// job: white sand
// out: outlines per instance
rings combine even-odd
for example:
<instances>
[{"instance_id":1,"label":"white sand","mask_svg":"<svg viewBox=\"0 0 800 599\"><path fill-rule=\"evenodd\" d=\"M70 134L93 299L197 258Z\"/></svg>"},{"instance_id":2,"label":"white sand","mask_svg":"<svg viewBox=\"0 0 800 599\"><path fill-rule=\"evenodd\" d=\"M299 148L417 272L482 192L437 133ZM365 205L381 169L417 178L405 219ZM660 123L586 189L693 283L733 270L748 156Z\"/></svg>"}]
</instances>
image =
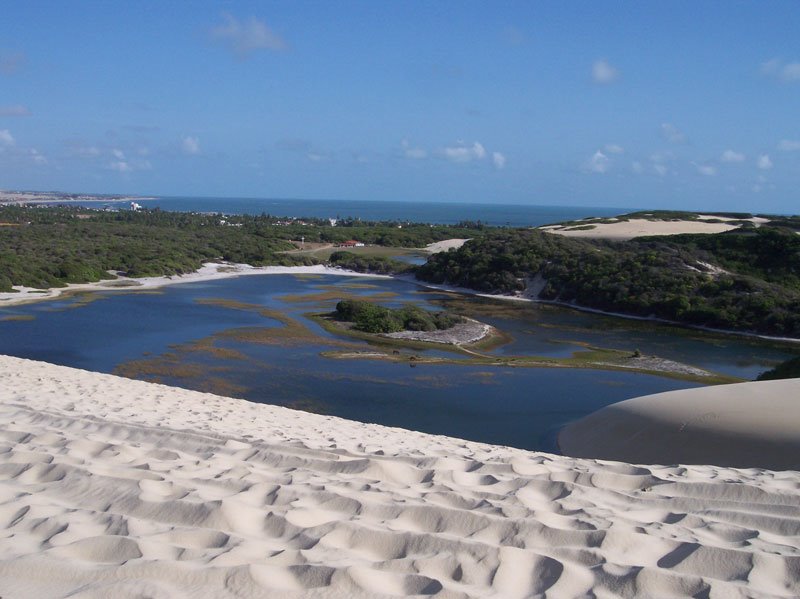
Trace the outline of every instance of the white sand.
<instances>
[{"instance_id":1,"label":"white sand","mask_svg":"<svg viewBox=\"0 0 800 599\"><path fill-rule=\"evenodd\" d=\"M0 595L4 598L129 598L392 597L434 595L440 597L643 597L670 596L755 597L800 595L800 473L711 467L649 467L559 457L342 420L7 357L0 357Z\"/></svg>"},{"instance_id":2,"label":"white sand","mask_svg":"<svg viewBox=\"0 0 800 599\"><path fill-rule=\"evenodd\" d=\"M560 225L550 225L539 228L544 231L569 237L623 240L631 239L636 237L654 235L672 235L688 233L699 233L714 234L738 228L738 225L729 224L725 222L715 223L698 220L684 221L654 221L643 219L633 219L612 223L597 223L592 229L580 230L570 230L574 225L569 226L565 229L559 229Z\"/></svg>"},{"instance_id":3,"label":"white sand","mask_svg":"<svg viewBox=\"0 0 800 599\"><path fill-rule=\"evenodd\" d=\"M464 239L455 238L428 244L425 248L421 248L427 252L433 254L453 249L457 249L464 245L469 239Z\"/></svg>"},{"instance_id":4,"label":"white sand","mask_svg":"<svg viewBox=\"0 0 800 599\"><path fill-rule=\"evenodd\" d=\"M627 400L602 409L565 428L559 438L560 448L569 455L651 463L716 464L726 466L800 470L800 379L783 380L734 384L663 393Z\"/></svg>"},{"instance_id":5,"label":"white sand","mask_svg":"<svg viewBox=\"0 0 800 599\"><path fill-rule=\"evenodd\" d=\"M171 285L200 282L251 275L290 274L336 275L357 277L390 278L386 275L376 275L329 267L323 265L286 267L278 266L256 267L245 264L219 263L205 263L197 272L183 275L135 278L122 277L112 280L81 284L71 284L65 287L45 290L16 286L17 292L0 292L0 307L54 299L66 293L89 291L117 291L126 292L142 290L149 290Z\"/></svg>"}]
</instances>

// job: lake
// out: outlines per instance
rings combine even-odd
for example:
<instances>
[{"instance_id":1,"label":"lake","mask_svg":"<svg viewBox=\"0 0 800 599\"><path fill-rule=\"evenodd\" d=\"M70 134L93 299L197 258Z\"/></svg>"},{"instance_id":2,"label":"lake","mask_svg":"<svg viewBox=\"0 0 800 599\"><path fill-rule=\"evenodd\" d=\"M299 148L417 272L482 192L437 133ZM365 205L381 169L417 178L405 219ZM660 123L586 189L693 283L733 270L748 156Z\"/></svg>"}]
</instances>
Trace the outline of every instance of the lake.
<instances>
[{"instance_id":1,"label":"lake","mask_svg":"<svg viewBox=\"0 0 800 599\"><path fill-rule=\"evenodd\" d=\"M611 403L640 395L696 386L692 383L658 376L614 371L451 364L415 364L366 359L344 360L320 356L323 351L342 349L360 351L370 348L366 342L329 333L303 314L332 311L338 298L367 297L393 307L410 301L430 309L448 308L490 323L511 336L509 343L488 351L499 355L567 356L590 345L654 354L747 379L791 356L790 348L740 337L713 335L672 327L583 313L549 305L522 305L436 292L403 280L324 275L265 275L177 285L154 291L82 294L61 300L0 309L0 353L102 372L117 373L163 383L392 426L529 449L555 451L555 434L562 425ZM453 354L436 349L413 351L444 356Z\"/></svg>"}]
</instances>

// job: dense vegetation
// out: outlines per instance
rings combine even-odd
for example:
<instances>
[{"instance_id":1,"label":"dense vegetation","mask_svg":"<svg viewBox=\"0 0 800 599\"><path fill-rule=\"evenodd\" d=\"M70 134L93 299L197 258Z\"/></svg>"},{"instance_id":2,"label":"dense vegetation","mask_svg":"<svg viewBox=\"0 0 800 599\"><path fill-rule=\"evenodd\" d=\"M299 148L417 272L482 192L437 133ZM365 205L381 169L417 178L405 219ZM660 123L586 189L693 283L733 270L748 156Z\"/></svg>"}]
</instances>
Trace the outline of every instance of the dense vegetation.
<instances>
[{"instance_id":1,"label":"dense vegetation","mask_svg":"<svg viewBox=\"0 0 800 599\"><path fill-rule=\"evenodd\" d=\"M351 252L343 251L338 251L331 254L328 260L331 265L358 272L381 274L399 274L413 270L415 266L391 258L378 256L365 256L357 255Z\"/></svg>"},{"instance_id":2,"label":"dense vegetation","mask_svg":"<svg viewBox=\"0 0 800 599\"><path fill-rule=\"evenodd\" d=\"M435 283L448 283L493 293L514 293L528 288L541 299L575 304L580 306L644 317L655 317L696 325L800 338L800 236L790 229L763 227L720 234L641 238L625 242L608 242L574 239L535 231L499 230L469 242L458 250L435 255L417 271L418 278Z\"/></svg>"},{"instance_id":3,"label":"dense vegetation","mask_svg":"<svg viewBox=\"0 0 800 599\"><path fill-rule=\"evenodd\" d=\"M757 379L758 381L794 378L800 378L800 356L786 361L780 364L774 368L761 374Z\"/></svg>"},{"instance_id":4,"label":"dense vegetation","mask_svg":"<svg viewBox=\"0 0 800 599\"><path fill-rule=\"evenodd\" d=\"M282 253L296 247L288 241L304 238L306 242L340 242L354 238L369 244L417 247L452 237L476 235L480 230L442 226L366 223L350 219L331 226L327 220L315 219L288 220L270 216L230 216L169 212L159 210L107 212L76 207L54 208L0 207L0 291L10 291L13 284L39 288L58 287L70 283L89 282L112 277L107 271L120 272L133 277L180 274L194 271L207 261L221 260L254 265L287 265L316 263L316 259L307 255ZM365 269L396 269L395 264L366 264ZM346 267L347 260L338 263Z\"/></svg>"},{"instance_id":5,"label":"dense vegetation","mask_svg":"<svg viewBox=\"0 0 800 599\"><path fill-rule=\"evenodd\" d=\"M800 338L800 234L800 217L783 217L762 228L747 227L722 234L640 238L625 242L594 241L563 237L538 231L489 228L479 222L465 222L455 226L366 222L355 219L340 219L334 227L325 219L283 219L264 214L256 216L165 212L158 210L108 212L77 207L43 208L0 206L0 291L9 291L15 285L44 288L114 277L108 271L136 277L190 273L207 261L226 261L256 265L317 263L312 254L290 252L296 247L290 240L331 243L355 239L367 244L416 247L453 237L474 238L458 250L437 254L416 271L418 277L429 282L448 283L493 293L527 292L543 299L642 317L656 317L688 324ZM365 272L394 273L412 270L411 266L389 258L334 252L330 264ZM691 213L656 212L627 215L618 218L697 218ZM726 214L726 218L744 218L750 215ZM578 227L594 221L575 221Z\"/></svg>"},{"instance_id":6,"label":"dense vegetation","mask_svg":"<svg viewBox=\"0 0 800 599\"><path fill-rule=\"evenodd\" d=\"M413 305L407 305L398 309L391 309L368 301L356 300L342 300L337 305L334 315L337 320L354 323L356 329L370 333L389 333L407 330L414 331L428 331L448 329L463 321L461 317L444 312L433 312L425 310Z\"/></svg>"}]
</instances>

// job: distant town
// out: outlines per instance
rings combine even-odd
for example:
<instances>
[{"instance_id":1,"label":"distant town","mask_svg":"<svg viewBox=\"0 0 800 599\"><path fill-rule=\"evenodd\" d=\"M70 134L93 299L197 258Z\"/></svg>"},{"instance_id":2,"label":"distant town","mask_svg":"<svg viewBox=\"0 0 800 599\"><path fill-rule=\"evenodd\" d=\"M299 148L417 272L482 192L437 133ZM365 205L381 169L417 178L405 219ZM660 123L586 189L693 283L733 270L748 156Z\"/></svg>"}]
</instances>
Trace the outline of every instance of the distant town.
<instances>
[{"instance_id":1,"label":"distant town","mask_svg":"<svg viewBox=\"0 0 800 599\"><path fill-rule=\"evenodd\" d=\"M149 197L122 195L84 194L52 191L0 190L0 204L17 204L79 202L121 202L148 199L155 199Z\"/></svg>"}]
</instances>

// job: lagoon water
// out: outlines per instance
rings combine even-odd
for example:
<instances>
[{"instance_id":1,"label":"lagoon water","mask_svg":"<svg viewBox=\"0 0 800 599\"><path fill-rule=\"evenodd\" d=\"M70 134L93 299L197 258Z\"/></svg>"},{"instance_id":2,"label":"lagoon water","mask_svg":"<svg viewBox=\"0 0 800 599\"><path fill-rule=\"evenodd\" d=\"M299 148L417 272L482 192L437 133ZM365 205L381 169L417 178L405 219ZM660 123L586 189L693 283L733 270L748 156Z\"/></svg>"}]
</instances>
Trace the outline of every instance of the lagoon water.
<instances>
[{"instance_id":1,"label":"lagoon water","mask_svg":"<svg viewBox=\"0 0 800 599\"><path fill-rule=\"evenodd\" d=\"M747 339L699 334L676 328L592 315L550 306L517 307L511 314L502 303L433 292L407 281L329 276L267 275L179 285L152 292L91 293L64 300L0 309L0 353L104 372L121 371L140 378L382 424L531 449L554 451L555 432L564 424L611 403L644 394L689 387L695 384L657 376L611 371L449 364L409 364L363 359L351 360L333 359L319 355L324 351L344 347L360 350L368 349L366 342L333 336L302 315L331 311L338 297L372 295L388 306L411 301L428 308L453 308L495 325L513 336L513 341L492 351L504 355L565 356L587 344L651 353L747 378L788 357L788 349ZM293 318L304 333L297 339L248 334L284 326L274 316ZM228 303L201 303L215 297ZM274 311L261 314L255 306Z\"/></svg>"}]
</instances>

